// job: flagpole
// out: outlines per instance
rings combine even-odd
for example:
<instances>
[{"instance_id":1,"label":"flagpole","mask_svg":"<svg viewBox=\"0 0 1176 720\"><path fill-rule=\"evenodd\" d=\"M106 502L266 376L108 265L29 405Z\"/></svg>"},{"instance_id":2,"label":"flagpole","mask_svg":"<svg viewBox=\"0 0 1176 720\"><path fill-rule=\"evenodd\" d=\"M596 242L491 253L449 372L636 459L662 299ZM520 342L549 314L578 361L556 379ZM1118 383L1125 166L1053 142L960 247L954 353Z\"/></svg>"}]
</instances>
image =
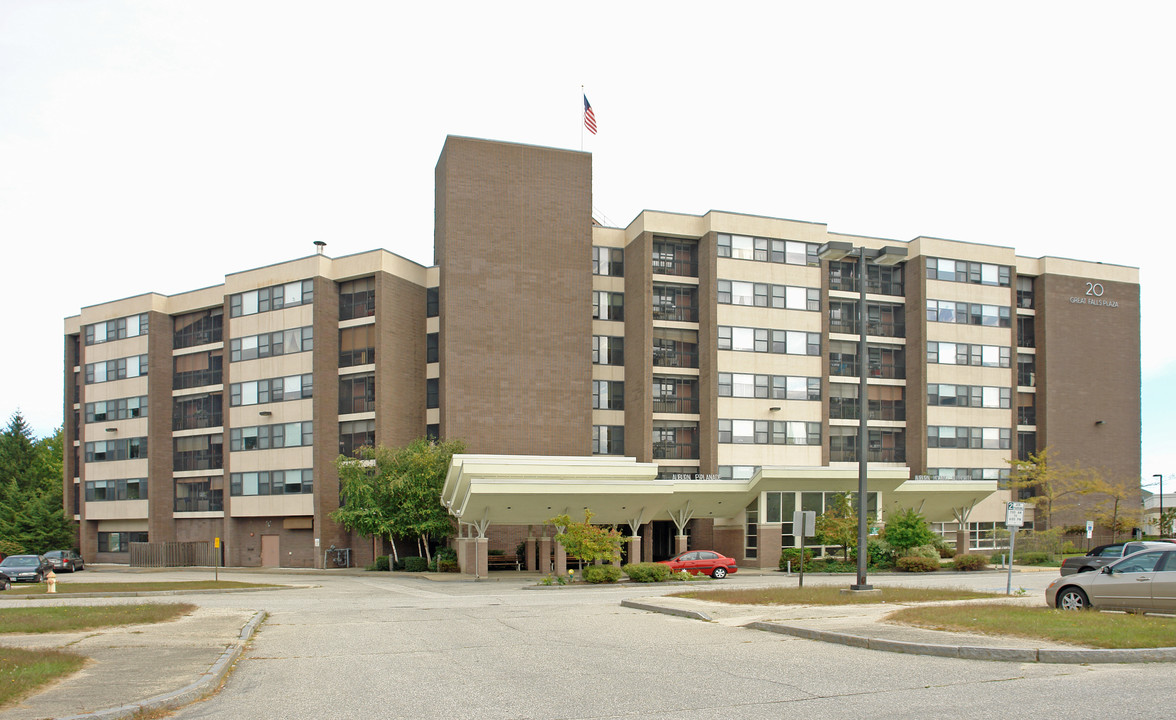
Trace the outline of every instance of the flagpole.
<instances>
[{"instance_id":1,"label":"flagpole","mask_svg":"<svg viewBox=\"0 0 1176 720\"><path fill-rule=\"evenodd\" d=\"M581 113L582 115L580 125L580 140L581 142L580 147L580 151L583 152L583 135L585 123L584 124L583 111L582 109ZM582 100L585 95L584 92L584 86L582 83L581 88L582 96Z\"/></svg>"}]
</instances>

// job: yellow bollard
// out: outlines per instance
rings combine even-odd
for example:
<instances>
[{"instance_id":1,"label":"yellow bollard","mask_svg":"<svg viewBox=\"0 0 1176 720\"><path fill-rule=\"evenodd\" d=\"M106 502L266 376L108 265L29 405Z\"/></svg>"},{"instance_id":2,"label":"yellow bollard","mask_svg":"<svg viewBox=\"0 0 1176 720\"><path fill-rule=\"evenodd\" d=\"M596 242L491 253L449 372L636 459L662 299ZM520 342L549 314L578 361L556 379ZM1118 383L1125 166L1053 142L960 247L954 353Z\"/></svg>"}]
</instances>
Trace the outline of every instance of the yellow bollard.
<instances>
[{"instance_id":1,"label":"yellow bollard","mask_svg":"<svg viewBox=\"0 0 1176 720\"><path fill-rule=\"evenodd\" d=\"M54 571L51 568L45 575L45 579L47 583L47 592L54 595L56 592L57 579Z\"/></svg>"}]
</instances>

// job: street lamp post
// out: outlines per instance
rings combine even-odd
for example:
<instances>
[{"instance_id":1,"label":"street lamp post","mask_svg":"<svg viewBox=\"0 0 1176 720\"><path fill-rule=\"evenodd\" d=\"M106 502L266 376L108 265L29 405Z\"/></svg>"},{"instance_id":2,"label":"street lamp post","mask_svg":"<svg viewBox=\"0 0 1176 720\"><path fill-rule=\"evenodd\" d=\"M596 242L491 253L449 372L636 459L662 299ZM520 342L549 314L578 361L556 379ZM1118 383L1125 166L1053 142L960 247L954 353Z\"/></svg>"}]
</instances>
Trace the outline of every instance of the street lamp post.
<instances>
[{"instance_id":1,"label":"street lamp post","mask_svg":"<svg viewBox=\"0 0 1176 720\"><path fill-rule=\"evenodd\" d=\"M857 304L859 397L858 402L859 423L858 444L858 491L857 504L858 526L857 581L849 588L854 591L865 591L873 589L867 582L867 559L868 526L867 519L868 432L867 312L866 307L867 281L867 262L882 265L894 265L906 260L906 247L888 246L878 249L855 246L845 241L830 241L818 248L818 257L823 260L836 261L852 256L857 258L859 299Z\"/></svg>"},{"instance_id":2,"label":"street lamp post","mask_svg":"<svg viewBox=\"0 0 1176 720\"><path fill-rule=\"evenodd\" d=\"M1164 536L1163 519L1163 474L1155 474L1152 476L1159 479L1159 514L1157 524L1160 536Z\"/></svg>"}]
</instances>

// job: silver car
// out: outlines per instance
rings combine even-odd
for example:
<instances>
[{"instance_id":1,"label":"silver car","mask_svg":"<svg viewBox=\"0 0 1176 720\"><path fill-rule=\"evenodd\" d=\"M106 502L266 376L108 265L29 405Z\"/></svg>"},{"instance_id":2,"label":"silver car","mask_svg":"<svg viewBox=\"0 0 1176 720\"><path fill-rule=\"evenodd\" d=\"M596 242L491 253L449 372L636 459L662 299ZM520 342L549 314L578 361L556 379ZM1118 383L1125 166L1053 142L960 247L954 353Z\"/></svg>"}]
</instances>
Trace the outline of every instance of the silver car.
<instances>
[{"instance_id":1,"label":"silver car","mask_svg":"<svg viewBox=\"0 0 1176 720\"><path fill-rule=\"evenodd\" d=\"M1046 602L1052 607L1064 610L1077 610L1089 608L1134 610L1146 612L1176 613L1176 547L1169 549L1150 549L1127 556L1096 571L1062 576L1053 581L1045 591Z\"/></svg>"}]
</instances>

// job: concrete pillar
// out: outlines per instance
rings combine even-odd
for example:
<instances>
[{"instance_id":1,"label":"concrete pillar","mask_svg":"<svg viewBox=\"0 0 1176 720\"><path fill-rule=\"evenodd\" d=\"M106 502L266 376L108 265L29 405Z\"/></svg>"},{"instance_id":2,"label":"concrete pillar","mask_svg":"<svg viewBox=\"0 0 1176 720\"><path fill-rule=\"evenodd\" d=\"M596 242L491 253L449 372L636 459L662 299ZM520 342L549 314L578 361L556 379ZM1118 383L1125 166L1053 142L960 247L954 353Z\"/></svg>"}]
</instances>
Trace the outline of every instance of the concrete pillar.
<instances>
[{"instance_id":1,"label":"concrete pillar","mask_svg":"<svg viewBox=\"0 0 1176 720\"><path fill-rule=\"evenodd\" d=\"M640 535L635 535L628 538L628 558L631 563L643 562L642 555L642 539Z\"/></svg>"},{"instance_id":2,"label":"concrete pillar","mask_svg":"<svg viewBox=\"0 0 1176 720\"><path fill-rule=\"evenodd\" d=\"M688 551L688 535L675 535L675 555Z\"/></svg>"},{"instance_id":3,"label":"concrete pillar","mask_svg":"<svg viewBox=\"0 0 1176 720\"><path fill-rule=\"evenodd\" d=\"M460 572L464 574L474 574L476 570L475 561L471 551L472 545L469 538L459 537L455 543L455 550L458 560Z\"/></svg>"},{"instance_id":4,"label":"concrete pillar","mask_svg":"<svg viewBox=\"0 0 1176 720\"><path fill-rule=\"evenodd\" d=\"M758 527L757 550L757 558L753 565L762 569L774 569L778 568L781 556L782 540L782 526L778 524L770 524L760 523ZM806 538L806 545L812 540Z\"/></svg>"},{"instance_id":5,"label":"concrete pillar","mask_svg":"<svg viewBox=\"0 0 1176 720\"><path fill-rule=\"evenodd\" d=\"M642 555L641 553L642 562L653 562L652 526L652 521L641 526L641 536L644 541L642 544Z\"/></svg>"},{"instance_id":6,"label":"concrete pillar","mask_svg":"<svg viewBox=\"0 0 1176 720\"><path fill-rule=\"evenodd\" d=\"M475 548L476 565L478 577L488 577L488 539L484 537L480 537L473 540L473 544Z\"/></svg>"},{"instance_id":7,"label":"concrete pillar","mask_svg":"<svg viewBox=\"0 0 1176 720\"><path fill-rule=\"evenodd\" d=\"M536 571L538 567L536 556L536 538L532 537L525 538L525 567L527 571Z\"/></svg>"},{"instance_id":8,"label":"concrete pillar","mask_svg":"<svg viewBox=\"0 0 1176 720\"><path fill-rule=\"evenodd\" d=\"M966 525L961 525L956 534L956 547L955 552L957 555L969 552L969 534Z\"/></svg>"},{"instance_id":9,"label":"concrete pillar","mask_svg":"<svg viewBox=\"0 0 1176 720\"><path fill-rule=\"evenodd\" d=\"M556 542L555 545L555 562L554 575L567 575L567 557L565 548L560 543Z\"/></svg>"},{"instance_id":10,"label":"concrete pillar","mask_svg":"<svg viewBox=\"0 0 1176 720\"><path fill-rule=\"evenodd\" d=\"M539 540L539 556L537 560L538 567L538 571L545 574L552 572L551 558L552 554L552 539L549 537L541 537Z\"/></svg>"}]
</instances>

